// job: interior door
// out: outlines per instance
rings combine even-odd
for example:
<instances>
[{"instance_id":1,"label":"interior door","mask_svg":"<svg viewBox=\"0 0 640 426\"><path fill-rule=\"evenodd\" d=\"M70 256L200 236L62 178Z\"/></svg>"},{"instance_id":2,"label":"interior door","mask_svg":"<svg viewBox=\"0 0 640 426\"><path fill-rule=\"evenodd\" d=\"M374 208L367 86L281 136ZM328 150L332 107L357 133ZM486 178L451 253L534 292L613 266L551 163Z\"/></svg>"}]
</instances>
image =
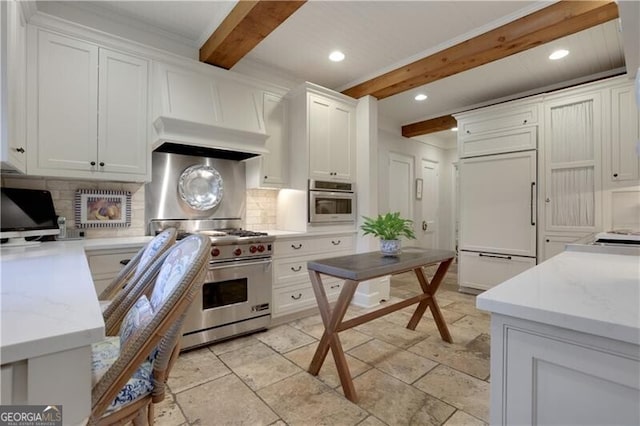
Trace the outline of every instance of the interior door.
<instances>
[{"instance_id":1,"label":"interior door","mask_svg":"<svg viewBox=\"0 0 640 426\"><path fill-rule=\"evenodd\" d=\"M422 215L421 222L416 225L417 236L420 247L427 248L436 248L438 245L438 213L439 207L438 198L439 176L438 163L427 160L422 160L421 171L421 175L423 182L422 201L421 199Z\"/></svg>"},{"instance_id":2,"label":"interior door","mask_svg":"<svg viewBox=\"0 0 640 426\"><path fill-rule=\"evenodd\" d=\"M413 177L413 158L405 155L394 153L389 153L389 212L400 212L401 217L413 220L413 212L411 200Z\"/></svg>"}]
</instances>

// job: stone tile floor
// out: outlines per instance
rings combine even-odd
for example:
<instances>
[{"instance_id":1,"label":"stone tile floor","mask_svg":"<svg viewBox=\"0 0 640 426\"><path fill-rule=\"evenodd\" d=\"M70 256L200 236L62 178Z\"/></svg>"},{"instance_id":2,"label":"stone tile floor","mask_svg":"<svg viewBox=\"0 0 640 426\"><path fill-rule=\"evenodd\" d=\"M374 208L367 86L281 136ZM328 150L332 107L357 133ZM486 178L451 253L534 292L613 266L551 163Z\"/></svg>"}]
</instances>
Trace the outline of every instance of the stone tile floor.
<instances>
[{"instance_id":1,"label":"stone tile floor","mask_svg":"<svg viewBox=\"0 0 640 426\"><path fill-rule=\"evenodd\" d=\"M450 345L442 340L428 311L414 332L405 328L416 305L343 332L340 336L360 401L356 405L344 398L331 352L317 377L305 372L324 329L319 315L310 316L261 332L184 353L178 359L168 381L170 392L165 400L155 408L156 424L161 426L188 425L481 425L489 422L489 314L475 309L475 297L457 292L455 273L448 272L437 298L455 343ZM405 298L419 293L419 286L413 272L392 277L391 298ZM346 316L360 315L364 310L352 305Z\"/></svg>"}]
</instances>

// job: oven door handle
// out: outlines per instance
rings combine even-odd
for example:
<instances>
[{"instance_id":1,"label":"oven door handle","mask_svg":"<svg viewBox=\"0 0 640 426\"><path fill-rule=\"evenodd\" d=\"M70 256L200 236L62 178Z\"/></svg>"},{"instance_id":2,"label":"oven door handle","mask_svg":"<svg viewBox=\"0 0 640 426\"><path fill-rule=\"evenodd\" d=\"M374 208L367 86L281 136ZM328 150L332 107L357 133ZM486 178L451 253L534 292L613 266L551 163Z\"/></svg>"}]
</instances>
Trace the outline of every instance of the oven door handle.
<instances>
[{"instance_id":1,"label":"oven door handle","mask_svg":"<svg viewBox=\"0 0 640 426\"><path fill-rule=\"evenodd\" d=\"M263 259L265 260L253 261L234 261L231 263L223 263L219 264L215 263L209 265L209 270L216 270L232 268L239 267L263 265L271 264L273 260L269 259Z\"/></svg>"}]
</instances>

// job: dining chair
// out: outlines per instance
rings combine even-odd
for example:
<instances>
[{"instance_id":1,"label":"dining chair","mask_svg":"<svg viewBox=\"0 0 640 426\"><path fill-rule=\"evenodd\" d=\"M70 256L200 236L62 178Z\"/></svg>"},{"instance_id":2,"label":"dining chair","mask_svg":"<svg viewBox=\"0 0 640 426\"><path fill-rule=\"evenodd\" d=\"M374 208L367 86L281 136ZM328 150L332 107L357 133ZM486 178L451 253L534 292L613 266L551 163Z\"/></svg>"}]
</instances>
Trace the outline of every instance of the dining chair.
<instances>
[{"instance_id":1,"label":"dining chair","mask_svg":"<svg viewBox=\"0 0 640 426\"><path fill-rule=\"evenodd\" d=\"M176 228L168 228L156 236L140 250L136 254L125 266L120 272L100 294L98 297L103 315L105 319L111 315L114 309L121 301L125 296L129 286L143 275L146 269L175 243L177 235Z\"/></svg>"},{"instance_id":2,"label":"dining chair","mask_svg":"<svg viewBox=\"0 0 640 426\"><path fill-rule=\"evenodd\" d=\"M145 273L141 279L153 281L153 289L149 296L141 295L124 318L119 336L109 336L103 341L92 346L92 407L88 425L118 425L133 421L134 425L154 424L153 404L164 400L166 380L180 350L181 327L187 310L204 278L210 255L210 239L201 235L192 235L178 242L158 261L154 262L151 268L159 267L157 273Z\"/></svg>"}]
</instances>

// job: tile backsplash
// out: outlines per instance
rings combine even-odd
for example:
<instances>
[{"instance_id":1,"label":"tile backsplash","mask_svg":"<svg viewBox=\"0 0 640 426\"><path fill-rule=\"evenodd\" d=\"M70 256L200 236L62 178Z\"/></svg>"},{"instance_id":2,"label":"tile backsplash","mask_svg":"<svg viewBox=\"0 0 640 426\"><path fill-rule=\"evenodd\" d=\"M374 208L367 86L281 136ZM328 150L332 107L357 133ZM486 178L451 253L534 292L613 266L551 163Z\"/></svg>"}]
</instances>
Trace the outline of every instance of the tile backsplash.
<instances>
[{"instance_id":1,"label":"tile backsplash","mask_svg":"<svg viewBox=\"0 0 640 426\"><path fill-rule=\"evenodd\" d=\"M278 191L265 189L248 189L246 197L246 228L255 231L266 231L276 229L276 211Z\"/></svg>"},{"instance_id":2,"label":"tile backsplash","mask_svg":"<svg viewBox=\"0 0 640 426\"><path fill-rule=\"evenodd\" d=\"M120 182L68 180L57 178L24 177L2 176L1 183L3 187L49 190L51 193L57 215L66 217L68 229L75 229L75 214L74 205L76 190L81 189L108 190L130 191L132 196L131 214L131 226L127 227L103 228L84 228L86 238L122 237L129 236L142 236L146 234L144 211L145 200L143 183L124 183Z\"/></svg>"},{"instance_id":3,"label":"tile backsplash","mask_svg":"<svg viewBox=\"0 0 640 426\"><path fill-rule=\"evenodd\" d=\"M132 214L130 227L102 228L84 228L86 238L99 238L137 236L142 236L146 234L144 207L145 203L144 183L128 183L104 181L87 181L55 178L2 176L0 184L4 187L8 187L49 190L51 192L56 212L60 216L66 217L68 229L75 229L75 217L74 202L77 189L114 190L130 191L132 195ZM265 231L276 229L276 203L278 190L271 190L249 189L246 196L246 228L250 230Z\"/></svg>"}]
</instances>

